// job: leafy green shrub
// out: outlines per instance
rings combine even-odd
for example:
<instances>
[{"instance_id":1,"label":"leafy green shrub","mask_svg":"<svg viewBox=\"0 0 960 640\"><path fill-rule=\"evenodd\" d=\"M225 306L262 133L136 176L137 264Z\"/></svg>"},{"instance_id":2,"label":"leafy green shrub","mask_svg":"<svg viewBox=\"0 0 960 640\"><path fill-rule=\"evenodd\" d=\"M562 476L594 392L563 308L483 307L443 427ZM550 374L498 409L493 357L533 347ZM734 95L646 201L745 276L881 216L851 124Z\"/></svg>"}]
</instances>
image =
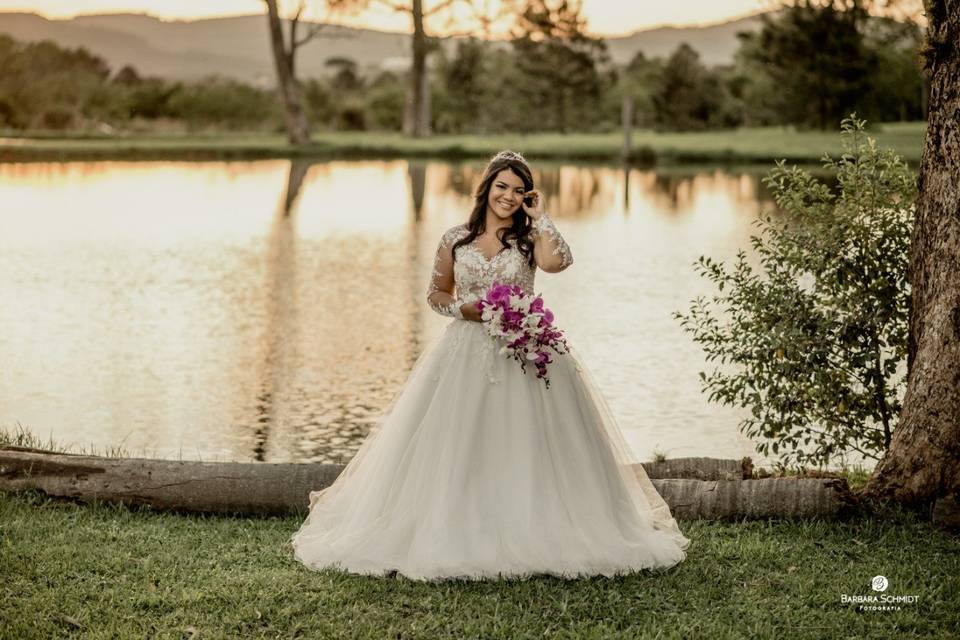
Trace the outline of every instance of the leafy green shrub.
<instances>
[{"instance_id":1,"label":"leafy green shrub","mask_svg":"<svg viewBox=\"0 0 960 640\"><path fill-rule=\"evenodd\" d=\"M74 122L74 112L68 109L59 107L54 107L42 112L40 119L40 124L42 128L52 130L65 130L71 127Z\"/></svg>"},{"instance_id":2,"label":"leafy green shrub","mask_svg":"<svg viewBox=\"0 0 960 640\"><path fill-rule=\"evenodd\" d=\"M356 131L362 131L367 129L366 120L366 114L362 105L356 104L345 104L337 112L335 125L337 130Z\"/></svg>"},{"instance_id":3,"label":"leafy green shrub","mask_svg":"<svg viewBox=\"0 0 960 640\"><path fill-rule=\"evenodd\" d=\"M173 114L173 109L170 105L170 99L181 90L180 84L169 84L159 79L151 78L127 85L120 85L126 87L125 105L127 113L127 117L132 118L136 117L150 119L155 119L169 116Z\"/></svg>"},{"instance_id":4,"label":"leafy green shrub","mask_svg":"<svg viewBox=\"0 0 960 640\"><path fill-rule=\"evenodd\" d=\"M279 117L279 105L273 92L258 89L234 80L214 76L199 82L181 85L166 99L165 108L170 116L185 120L192 128L214 125L219 128L236 129L264 128Z\"/></svg>"},{"instance_id":5,"label":"leafy green shrub","mask_svg":"<svg viewBox=\"0 0 960 640\"><path fill-rule=\"evenodd\" d=\"M0 97L0 128L8 128L19 129L25 127L25 120L12 103L4 98Z\"/></svg>"},{"instance_id":6,"label":"leafy green shrub","mask_svg":"<svg viewBox=\"0 0 960 640\"><path fill-rule=\"evenodd\" d=\"M405 87L398 83L372 88L366 100L366 111L371 130L401 131L405 104Z\"/></svg>"},{"instance_id":7,"label":"leafy green shrub","mask_svg":"<svg viewBox=\"0 0 960 640\"><path fill-rule=\"evenodd\" d=\"M308 120L312 126L324 129L331 127L337 112L337 99L327 85L325 81L311 78L302 85L302 93L304 100L304 107L306 111Z\"/></svg>"},{"instance_id":8,"label":"leafy green shrub","mask_svg":"<svg viewBox=\"0 0 960 640\"><path fill-rule=\"evenodd\" d=\"M777 455L782 463L826 465L833 458L855 451L870 459L878 459L887 447L901 408L899 393L907 376L896 377L907 351L909 291L906 275L915 196L915 175L892 150L879 149L865 133L865 122L854 115L842 120L843 155L838 159L823 157L823 166L837 175L837 187L831 188L800 168L787 168L781 160L765 179L786 219L776 223L769 215L755 222L762 230L762 237L750 236L765 277L755 274L742 249L732 270L703 255L694 263L699 273L714 282L722 294L711 297L718 310L698 296L687 314L672 314L704 349L708 360L731 365L737 372L698 373L710 400L751 409L751 416L739 424L742 433L758 440L757 452Z\"/></svg>"}]
</instances>

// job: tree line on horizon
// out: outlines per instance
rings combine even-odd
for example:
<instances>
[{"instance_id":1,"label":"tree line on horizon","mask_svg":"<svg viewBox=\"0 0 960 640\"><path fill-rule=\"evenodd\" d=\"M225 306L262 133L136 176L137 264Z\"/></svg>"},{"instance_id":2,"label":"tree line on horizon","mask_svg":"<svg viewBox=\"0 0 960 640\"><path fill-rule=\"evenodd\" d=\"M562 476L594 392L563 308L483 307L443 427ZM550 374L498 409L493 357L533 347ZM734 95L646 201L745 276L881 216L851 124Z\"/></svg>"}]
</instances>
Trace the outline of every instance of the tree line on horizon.
<instances>
[{"instance_id":1,"label":"tree line on horizon","mask_svg":"<svg viewBox=\"0 0 960 640\"><path fill-rule=\"evenodd\" d=\"M762 17L761 29L739 34L739 47L731 64L706 66L695 49L682 43L667 58L649 57L639 50L627 64L617 65L610 60L604 40L587 35L579 7L564 0L526 0L505 45L476 38L463 39L450 54L433 39L427 41L423 104L427 132L450 134L485 134L507 132L602 132L621 128L625 101L631 102L631 126L664 131L690 131L785 124L827 130L852 110L872 122L922 120L926 114L926 81L918 60L923 33L915 23L871 16L857 2L848 7L802 1ZM103 59L82 48L65 49L52 42L23 43L0 34L0 128L18 130L168 130L287 131L284 104L274 91L219 76L190 83L143 75L129 65L114 72ZM328 58L328 75L294 80L305 119L313 131L404 131L411 83L409 74L388 71L364 72L349 58Z\"/></svg>"}]
</instances>

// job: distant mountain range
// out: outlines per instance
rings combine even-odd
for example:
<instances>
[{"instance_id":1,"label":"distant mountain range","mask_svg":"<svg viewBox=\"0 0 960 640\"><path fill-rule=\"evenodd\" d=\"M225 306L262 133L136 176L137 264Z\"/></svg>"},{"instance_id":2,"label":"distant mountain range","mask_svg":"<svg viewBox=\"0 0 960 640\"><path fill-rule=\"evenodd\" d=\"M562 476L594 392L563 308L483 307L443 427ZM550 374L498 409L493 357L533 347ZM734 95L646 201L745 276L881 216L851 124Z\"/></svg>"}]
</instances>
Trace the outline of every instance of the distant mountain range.
<instances>
[{"instance_id":1,"label":"distant mountain range","mask_svg":"<svg viewBox=\"0 0 960 640\"><path fill-rule=\"evenodd\" d=\"M20 41L51 40L64 47L83 47L105 59L115 71L128 64L134 66L141 75L153 75L175 79L194 80L215 74L269 87L274 81L266 21L262 14L190 21L166 22L143 14L118 14L79 16L71 19L51 20L33 13L0 13L0 31ZM300 49L297 56L298 73L302 78L327 74L326 60L332 57L352 58L363 69L405 69L408 65L410 35L329 25L323 34ZM736 32L759 29L759 16L752 16L720 24L702 27L663 27L607 39L610 55L617 63L626 63L640 49L649 57L668 55L684 41L698 51L706 65L730 63L738 46ZM453 49L458 39L450 38L443 41L445 48Z\"/></svg>"}]
</instances>

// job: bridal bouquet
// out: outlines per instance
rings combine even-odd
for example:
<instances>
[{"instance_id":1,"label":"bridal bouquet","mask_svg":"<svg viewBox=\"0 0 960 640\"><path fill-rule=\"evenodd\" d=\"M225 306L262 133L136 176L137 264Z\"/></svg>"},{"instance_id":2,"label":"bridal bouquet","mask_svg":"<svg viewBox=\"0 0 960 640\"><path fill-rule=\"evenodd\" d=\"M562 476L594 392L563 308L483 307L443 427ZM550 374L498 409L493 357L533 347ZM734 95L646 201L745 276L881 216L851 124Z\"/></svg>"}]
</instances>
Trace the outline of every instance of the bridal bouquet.
<instances>
[{"instance_id":1,"label":"bridal bouquet","mask_svg":"<svg viewBox=\"0 0 960 640\"><path fill-rule=\"evenodd\" d=\"M553 362L550 356L550 351L560 354L567 353L567 345L562 332L552 324L554 317L552 312L545 307L541 295L531 296L524 293L518 285L511 286L494 282L486 295L478 303L482 319L489 335L505 344L499 353L518 361L524 374L528 363L532 363L537 368L537 377L542 378L548 389L547 365Z\"/></svg>"}]
</instances>

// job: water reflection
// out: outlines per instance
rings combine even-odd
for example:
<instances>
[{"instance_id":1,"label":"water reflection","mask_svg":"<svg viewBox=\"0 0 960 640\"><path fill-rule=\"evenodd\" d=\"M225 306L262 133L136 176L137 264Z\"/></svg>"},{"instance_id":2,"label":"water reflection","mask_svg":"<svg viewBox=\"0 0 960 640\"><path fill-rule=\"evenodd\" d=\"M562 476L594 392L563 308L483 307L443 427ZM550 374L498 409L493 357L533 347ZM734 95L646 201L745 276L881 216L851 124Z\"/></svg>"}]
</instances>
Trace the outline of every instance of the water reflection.
<instances>
[{"instance_id":1,"label":"water reflection","mask_svg":"<svg viewBox=\"0 0 960 640\"><path fill-rule=\"evenodd\" d=\"M267 447L271 424L277 421L277 409L274 399L285 384L284 376L289 372L293 359L292 348L298 341L298 312L295 300L297 285L296 258L296 234L291 215L294 204L299 197L303 182L312 163L298 158L290 163L285 191L274 216L267 240L266 260L268 272L265 290L267 310L264 337L265 351L261 366L260 376L261 388L257 396L253 434L253 458L261 462L267 459Z\"/></svg>"},{"instance_id":2,"label":"water reflection","mask_svg":"<svg viewBox=\"0 0 960 640\"><path fill-rule=\"evenodd\" d=\"M715 167L690 173L675 169L661 171L636 169L624 166L618 170L606 166L562 165L546 162L534 167L534 177L537 187L548 194L551 213L566 218L578 218L604 215L618 211L627 215L653 210L666 215L682 215L694 208L705 206L713 199L742 206L747 212L760 208L772 209L773 203L761 182L762 173L754 171L739 173ZM439 181L441 190L469 199L482 174L482 166L471 164L443 165L443 170L434 172L433 179Z\"/></svg>"},{"instance_id":3,"label":"water reflection","mask_svg":"<svg viewBox=\"0 0 960 640\"><path fill-rule=\"evenodd\" d=\"M427 310L424 292L442 231L466 220L483 163L388 162L311 162L299 160L221 163L88 163L0 165L0 296L8 303L0 306L0 424L20 423L68 444L122 445L134 452L174 458L347 461L402 384L413 362L449 320ZM638 455L752 455L752 445L737 432L738 411L708 404L699 391L698 371L706 368L700 351L669 315L709 289L690 266L703 253L724 261L749 248L750 222L771 206L756 175L715 168L690 174L616 167L544 163L535 167L536 184L547 193L548 207L576 253L576 266L560 275L539 274L537 283L587 362Z\"/></svg>"}]
</instances>

